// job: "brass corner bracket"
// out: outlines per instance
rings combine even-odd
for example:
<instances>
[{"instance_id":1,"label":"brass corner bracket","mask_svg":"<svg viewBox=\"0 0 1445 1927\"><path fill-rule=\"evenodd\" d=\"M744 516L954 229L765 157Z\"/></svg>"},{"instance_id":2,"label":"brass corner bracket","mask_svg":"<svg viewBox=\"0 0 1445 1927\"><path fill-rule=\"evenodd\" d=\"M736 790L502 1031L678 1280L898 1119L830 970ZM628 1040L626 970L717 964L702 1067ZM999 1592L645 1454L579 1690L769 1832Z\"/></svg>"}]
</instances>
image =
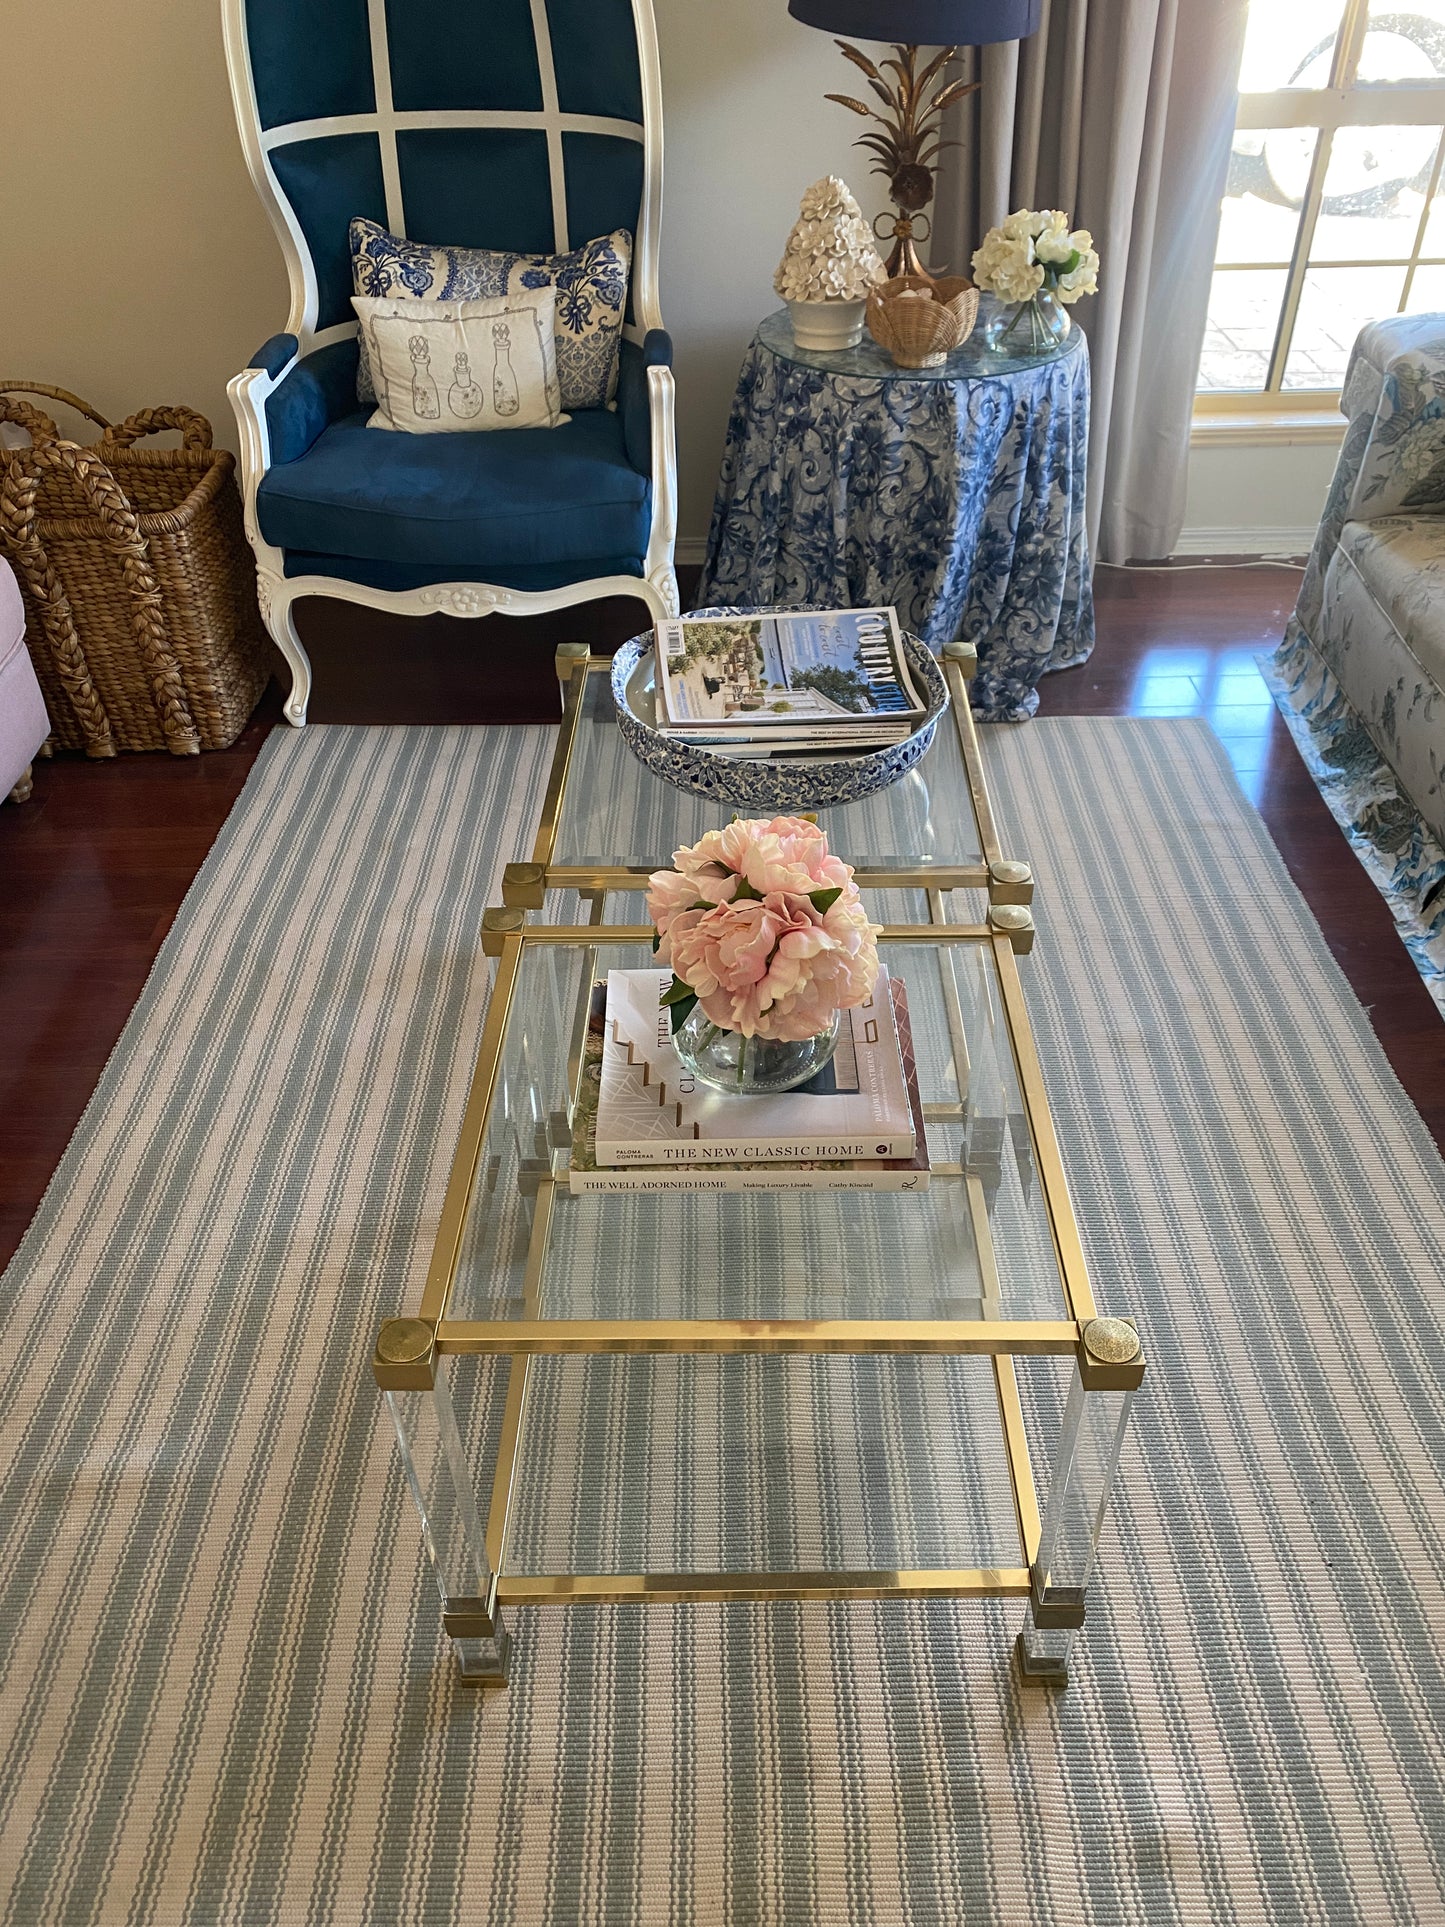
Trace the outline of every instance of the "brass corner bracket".
<instances>
[{"instance_id":1,"label":"brass corner bracket","mask_svg":"<svg viewBox=\"0 0 1445 1927\"><path fill-rule=\"evenodd\" d=\"M1026 955L1032 950L1037 929L1031 911L1026 904L993 902L989 911L989 926L995 932L1008 936L1015 954Z\"/></svg>"},{"instance_id":2,"label":"brass corner bracket","mask_svg":"<svg viewBox=\"0 0 1445 1927\"><path fill-rule=\"evenodd\" d=\"M384 1320L377 1337L372 1364L375 1381L383 1391L422 1391L431 1389L435 1381L435 1333L431 1324L419 1318L403 1317Z\"/></svg>"},{"instance_id":3,"label":"brass corner bracket","mask_svg":"<svg viewBox=\"0 0 1445 1927\"><path fill-rule=\"evenodd\" d=\"M502 889L503 907L539 910L543 907L546 871L545 864L531 861L520 861L507 864L503 870Z\"/></svg>"},{"instance_id":4,"label":"brass corner bracket","mask_svg":"<svg viewBox=\"0 0 1445 1927\"><path fill-rule=\"evenodd\" d=\"M483 913L481 931L481 948L485 956L496 958L502 956L506 937L521 930L526 923L523 909L510 905L488 907Z\"/></svg>"},{"instance_id":5,"label":"brass corner bracket","mask_svg":"<svg viewBox=\"0 0 1445 1927\"><path fill-rule=\"evenodd\" d=\"M943 644L941 652L944 658L957 664L965 680L970 680L976 675L978 667L978 654L976 644L957 638Z\"/></svg>"},{"instance_id":6,"label":"brass corner bracket","mask_svg":"<svg viewBox=\"0 0 1445 1927\"><path fill-rule=\"evenodd\" d=\"M989 864L990 890L991 902L995 905L1029 906L1032 902L1034 893L1034 880L1030 865L1022 860L996 859Z\"/></svg>"},{"instance_id":7,"label":"brass corner bracket","mask_svg":"<svg viewBox=\"0 0 1445 1927\"><path fill-rule=\"evenodd\" d=\"M1079 1373L1086 1391L1137 1389L1145 1376L1146 1364L1135 1320L1127 1318L1097 1317L1083 1325L1079 1355Z\"/></svg>"},{"instance_id":8,"label":"brass corner bracket","mask_svg":"<svg viewBox=\"0 0 1445 1927\"><path fill-rule=\"evenodd\" d=\"M565 642L557 645L554 658L557 678L564 686L575 673L586 673L591 654L590 645L584 642Z\"/></svg>"}]
</instances>

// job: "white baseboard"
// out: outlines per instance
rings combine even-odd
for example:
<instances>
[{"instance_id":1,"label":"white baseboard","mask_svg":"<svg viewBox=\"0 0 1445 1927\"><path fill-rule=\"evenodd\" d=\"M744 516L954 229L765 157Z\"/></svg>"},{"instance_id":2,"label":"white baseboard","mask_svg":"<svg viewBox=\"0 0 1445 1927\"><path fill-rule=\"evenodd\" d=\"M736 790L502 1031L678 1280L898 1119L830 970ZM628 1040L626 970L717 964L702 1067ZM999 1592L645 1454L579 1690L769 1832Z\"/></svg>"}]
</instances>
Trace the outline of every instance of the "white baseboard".
<instances>
[{"instance_id":1,"label":"white baseboard","mask_svg":"<svg viewBox=\"0 0 1445 1927\"><path fill-rule=\"evenodd\" d=\"M1172 553L1179 556L1229 555L1306 555L1312 548L1316 532L1316 525L1296 527L1198 527L1182 530ZM700 566L705 560L706 538L678 538L675 544L675 562L682 566Z\"/></svg>"},{"instance_id":2,"label":"white baseboard","mask_svg":"<svg viewBox=\"0 0 1445 1927\"><path fill-rule=\"evenodd\" d=\"M1183 529L1173 548L1174 555L1305 555L1312 548L1316 533L1316 524L1302 527L1197 527Z\"/></svg>"},{"instance_id":3,"label":"white baseboard","mask_svg":"<svg viewBox=\"0 0 1445 1927\"><path fill-rule=\"evenodd\" d=\"M1198 527L1182 531L1173 551L1177 555L1299 555L1308 553L1314 542L1316 525L1304 527ZM675 561L682 566L700 566L706 558L706 538L677 538L675 546Z\"/></svg>"}]
</instances>

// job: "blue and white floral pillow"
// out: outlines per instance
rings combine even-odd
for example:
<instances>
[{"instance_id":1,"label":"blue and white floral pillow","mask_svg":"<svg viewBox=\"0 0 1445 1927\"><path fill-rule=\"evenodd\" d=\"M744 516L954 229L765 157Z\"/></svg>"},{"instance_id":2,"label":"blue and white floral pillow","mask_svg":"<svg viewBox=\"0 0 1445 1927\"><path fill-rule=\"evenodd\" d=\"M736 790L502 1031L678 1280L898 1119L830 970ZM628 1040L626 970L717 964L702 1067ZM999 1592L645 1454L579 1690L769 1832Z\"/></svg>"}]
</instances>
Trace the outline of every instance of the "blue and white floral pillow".
<instances>
[{"instance_id":1,"label":"blue and white floral pillow","mask_svg":"<svg viewBox=\"0 0 1445 1927\"><path fill-rule=\"evenodd\" d=\"M356 216L349 226L354 292L360 296L455 301L493 298L551 286L556 288L556 362L563 409L604 407L615 397L621 331L626 307L632 240L627 230L618 230L565 254L543 255L417 243L392 234L372 220ZM376 397L363 333L357 382L358 398L367 405Z\"/></svg>"}]
</instances>

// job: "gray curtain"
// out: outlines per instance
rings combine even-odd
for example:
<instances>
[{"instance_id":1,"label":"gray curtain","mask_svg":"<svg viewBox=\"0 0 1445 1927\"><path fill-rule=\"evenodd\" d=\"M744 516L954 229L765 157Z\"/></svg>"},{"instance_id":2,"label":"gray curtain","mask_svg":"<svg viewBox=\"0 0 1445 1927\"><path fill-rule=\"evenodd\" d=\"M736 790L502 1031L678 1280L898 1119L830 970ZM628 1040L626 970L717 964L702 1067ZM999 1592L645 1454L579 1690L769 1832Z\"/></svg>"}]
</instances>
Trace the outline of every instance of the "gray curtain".
<instances>
[{"instance_id":1,"label":"gray curtain","mask_svg":"<svg viewBox=\"0 0 1445 1927\"><path fill-rule=\"evenodd\" d=\"M1029 40L970 50L961 57L984 85L953 110L956 146L945 150L940 165L931 265L964 273L983 233L1016 207L1059 207L1092 232L1101 255L1100 292L1072 310L1088 335L1094 373L1090 453L1090 532L1096 557L1107 562L1168 556L1183 523L1191 408L1232 131L1247 0L1045 0L1040 31Z\"/></svg>"}]
</instances>

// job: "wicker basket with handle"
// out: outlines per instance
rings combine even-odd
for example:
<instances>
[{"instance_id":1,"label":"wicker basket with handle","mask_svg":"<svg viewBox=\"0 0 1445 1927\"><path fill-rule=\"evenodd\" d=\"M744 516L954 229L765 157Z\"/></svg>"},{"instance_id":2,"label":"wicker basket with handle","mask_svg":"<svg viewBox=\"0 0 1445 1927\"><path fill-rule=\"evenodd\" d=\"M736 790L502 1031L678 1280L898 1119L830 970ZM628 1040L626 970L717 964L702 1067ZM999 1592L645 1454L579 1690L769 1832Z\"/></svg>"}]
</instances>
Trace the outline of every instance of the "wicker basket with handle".
<instances>
[{"instance_id":1,"label":"wicker basket with handle","mask_svg":"<svg viewBox=\"0 0 1445 1927\"><path fill-rule=\"evenodd\" d=\"M70 393L44 384L0 383L0 417L28 430L30 446L0 450L0 549L13 564L26 607L27 642L50 713L53 743L104 758L122 750L165 749L176 755L229 746L239 735L271 675L271 656L257 608L252 557L245 541L231 455L211 447L210 425L185 407L145 409L115 426ZM18 395L44 395L76 409L102 428L101 439L89 448L62 439L52 419ZM180 432L179 449L138 449L137 439L169 428Z\"/></svg>"}]
</instances>

